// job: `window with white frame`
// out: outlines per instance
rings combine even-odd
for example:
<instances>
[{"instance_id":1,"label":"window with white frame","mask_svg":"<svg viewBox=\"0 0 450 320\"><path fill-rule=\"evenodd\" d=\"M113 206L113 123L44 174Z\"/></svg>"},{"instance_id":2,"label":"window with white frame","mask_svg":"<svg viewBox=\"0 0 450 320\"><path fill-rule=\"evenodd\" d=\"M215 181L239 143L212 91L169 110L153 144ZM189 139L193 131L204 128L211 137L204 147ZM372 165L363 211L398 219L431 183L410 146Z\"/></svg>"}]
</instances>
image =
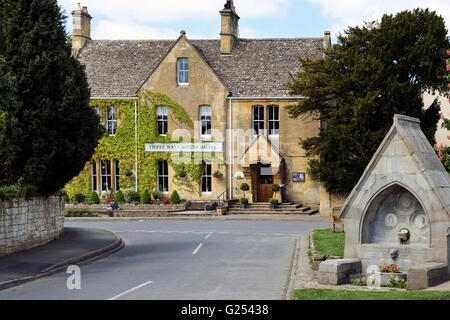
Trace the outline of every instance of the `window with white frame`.
<instances>
[{"instance_id":1,"label":"window with white frame","mask_svg":"<svg viewBox=\"0 0 450 320\"><path fill-rule=\"evenodd\" d=\"M115 135L117 128L116 110L115 106L109 106L107 109L107 130L110 136L111 135Z\"/></svg>"},{"instance_id":2,"label":"window with white frame","mask_svg":"<svg viewBox=\"0 0 450 320\"><path fill-rule=\"evenodd\" d=\"M257 135L264 130L264 106L258 105L252 107L252 119L253 135Z\"/></svg>"},{"instance_id":3,"label":"window with white frame","mask_svg":"<svg viewBox=\"0 0 450 320\"><path fill-rule=\"evenodd\" d=\"M200 106L200 135L205 137L210 137L211 135L211 130L212 116L211 107L209 106Z\"/></svg>"},{"instance_id":4,"label":"window with white frame","mask_svg":"<svg viewBox=\"0 0 450 320\"><path fill-rule=\"evenodd\" d=\"M268 134L271 135L279 135L279 106L275 105L269 105L267 108L268 118Z\"/></svg>"},{"instance_id":5,"label":"window with white frame","mask_svg":"<svg viewBox=\"0 0 450 320\"><path fill-rule=\"evenodd\" d=\"M168 193L168 164L166 160L161 160L159 161L158 162L158 190L163 193Z\"/></svg>"},{"instance_id":6,"label":"window with white frame","mask_svg":"<svg viewBox=\"0 0 450 320\"><path fill-rule=\"evenodd\" d=\"M92 161L91 166L91 179L92 191L97 191L97 169L96 162L94 161Z\"/></svg>"},{"instance_id":7,"label":"window with white frame","mask_svg":"<svg viewBox=\"0 0 450 320\"><path fill-rule=\"evenodd\" d=\"M168 107L166 106L157 106L156 109L157 117L158 129L159 135L164 136L167 134L168 130Z\"/></svg>"},{"instance_id":8,"label":"window with white frame","mask_svg":"<svg viewBox=\"0 0 450 320\"><path fill-rule=\"evenodd\" d=\"M120 176L119 160L114 160L114 167L115 185L115 190L118 191L120 190L119 180Z\"/></svg>"},{"instance_id":9,"label":"window with white frame","mask_svg":"<svg viewBox=\"0 0 450 320\"><path fill-rule=\"evenodd\" d=\"M212 167L211 162L207 161L203 161L202 179L201 182L202 193L211 193L212 189Z\"/></svg>"},{"instance_id":10,"label":"window with white frame","mask_svg":"<svg viewBox=\"0 0 450 320\"><path fill-rule=\"evenodd\" d=\"M177 79L178 85L185 85L189 84L189 60L186 58L178 58L177 61Z\"/></svg>"},{"instance_id":11,"label":"window with white frame","mask_svg":"<svg viewBox=\"0 0 450 320\"><path fill-rule=\"evenodd\" d=\"M109 160L102 160L100 161L101 185L101 190L102 192L106 192L111 191L111 161Z\"/></svg>"}]
</instances>

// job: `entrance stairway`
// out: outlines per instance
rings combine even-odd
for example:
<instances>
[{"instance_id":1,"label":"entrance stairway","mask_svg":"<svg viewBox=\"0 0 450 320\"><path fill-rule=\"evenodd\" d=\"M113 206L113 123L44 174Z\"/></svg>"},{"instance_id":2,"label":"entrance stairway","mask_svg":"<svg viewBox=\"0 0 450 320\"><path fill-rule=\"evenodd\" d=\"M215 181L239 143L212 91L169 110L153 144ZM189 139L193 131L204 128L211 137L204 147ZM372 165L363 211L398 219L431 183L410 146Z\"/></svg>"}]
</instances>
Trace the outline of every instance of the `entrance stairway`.
<instances>
[{"instance_id":1,"label":"entrance stairway","mask_svg":"<svg viewBox=\"0 0 450 320\"><path fill-rule=\"evenodd\" d=\"M309 207L305 207L301 204L289 203L285 203L279 204L278 208L272 210L269 203L255 203L249 204L248 208L241 209L239 203L233 203L229 209L228 208L227 214L278 214L282 215L287 214L296 214L313 215L318 213L318 210L314 210Z\"/></svg>"}]
</instances>

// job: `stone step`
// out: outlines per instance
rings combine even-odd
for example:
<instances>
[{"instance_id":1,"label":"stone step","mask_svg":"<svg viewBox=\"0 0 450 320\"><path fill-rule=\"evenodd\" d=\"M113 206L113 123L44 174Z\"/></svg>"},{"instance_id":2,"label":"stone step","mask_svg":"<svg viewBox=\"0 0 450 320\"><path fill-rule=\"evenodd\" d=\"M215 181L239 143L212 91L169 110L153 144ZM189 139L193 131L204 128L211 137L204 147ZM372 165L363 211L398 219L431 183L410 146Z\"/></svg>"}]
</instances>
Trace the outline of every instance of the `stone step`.
<instances>
[{"instance_id":1,"label":"stone step","mask_svg":"<svg viewBox=\"0 0 450 320\"><path fill-rule=\"evenodd\" d=\"M272 209L268 207L269 208L249 208L251 207L243 209L239 208L231 208L228 210L244 210L250 212L255 212L271 210L274 211L279 211L294 212L299 212L301 213L306 212L310 210L310 208L302 210L303 209L288 209L280 208Z\"/></svg>"},{"instance_id":2,"label":"stone step","mask_svg":"<svg viewBox=\"0 0 450 320\"><path fill-rule=\"evenodd\" d=\"M311 212L307 211L306 212L302 211L295 211L275 210L272 209L255 211L250 211L243 209L241 210L231 210L227 211L227 216L228 214L233 215L245 215L250 214L248 215L257 214L277 214L284 215L282 214L290 215L297 214L306 215L310 215L314 214L311 209Z\"/></svg>"},{"instance_id":3,"label":"stone step","mask_svg":"<svg viewBox=\"0 0 450 320\"><path fill-rule=\"evenodd\" d=\"M278 206L281 208L289 208L296 209L301 208L304 206L300 204L298 205L285 205L283 204ZM266 204L259 205L257 204L249 204L249 207L256 208L266 208L270 207L270 204L268 203ZM241 207L240 206L240 204L234 204L230 206L232 207L237 208Z\"/></svg>"}]
</instances>

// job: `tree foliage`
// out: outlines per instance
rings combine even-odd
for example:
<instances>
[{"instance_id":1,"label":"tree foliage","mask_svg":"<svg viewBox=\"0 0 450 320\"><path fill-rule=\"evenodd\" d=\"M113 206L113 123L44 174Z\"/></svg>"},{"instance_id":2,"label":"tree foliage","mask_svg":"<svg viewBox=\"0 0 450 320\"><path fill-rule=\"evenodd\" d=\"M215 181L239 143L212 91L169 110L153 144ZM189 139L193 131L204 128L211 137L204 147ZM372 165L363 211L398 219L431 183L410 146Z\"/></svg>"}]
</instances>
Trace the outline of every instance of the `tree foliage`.
<instances>
[{"instance_id":1,"label":"tree foliage","mask_svg":"<svg viewBox=\"0 0 450 320\"><path fill-rule=\"evenodd\" d=\"M35 186L40 194L48 195L60 189L83 169L85 164L91 157L103 130L93 109L89 107L90 94L84 70L80 63L71 56L71 51L66 42L66 36L64 28L65 18L61 13L56 0L6 0L0 2L0 36L4 41L3 50L6 70L14 76L16 84L16 91L20 106L10 115L16 117L20 136L10 138L16 149L15 153L8 154L2 161L10 165L7 170L0 168L0 184L14 184L21 178L25 184Z\"/></svg>"},{"instance_id":2,"label":"tree foliage","mask_svg":"<svg viewBox=\"0 0 450 320\"><path fill-rule=\"evenodd\" d=\"M16 97L16 90L14 80L10 73L6 70L4 58L1 55L1 50L0 52L0 143L2 151L0 154L0 165L2 166L2 170L6 173L11 173L12 161L16 157L17 148L12 141L18 138L20 131L18 127L18 121L15 116L20 105L20 104ZM2 46L0 37L0 51Z\"/></svg>"},{"instance_id":3,"label":"tree foliage","mask_svg":"<svg viewBox=\"0 0 450 320\"><path fill-rule=\"evenodd\" d=\"M315 157L309 163L309 172L313 178L321 181L329 192L350 192L359 179L368 163L392 124L394 113L420 118L421 126L430 143L434 144L434 137L439 117L440 106L436 99L430 106L424 106L422 95L426 91L448 92L443 65L445 58L445 49L449 47L449 39L443 18L435 13L427 10L402 11L396 15L384 15L377 29L370 26L348 28L343 35L338 36L337 44L330 49L324 50L324 57L313 61L301 60L304 69L292 76L288 85L291 94L306 96L305 101L287 108L291 117L308 116L323 120L319 136L302 140L301 144L308 156Z\"/></svg>"}]
</instances>

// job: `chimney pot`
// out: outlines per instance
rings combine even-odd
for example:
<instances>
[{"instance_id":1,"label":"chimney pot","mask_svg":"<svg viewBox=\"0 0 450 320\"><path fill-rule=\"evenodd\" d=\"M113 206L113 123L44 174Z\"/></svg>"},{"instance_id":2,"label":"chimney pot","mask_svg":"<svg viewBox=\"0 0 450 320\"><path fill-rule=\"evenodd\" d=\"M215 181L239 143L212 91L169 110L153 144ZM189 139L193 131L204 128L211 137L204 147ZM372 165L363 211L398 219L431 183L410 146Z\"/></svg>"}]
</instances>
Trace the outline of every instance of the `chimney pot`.
<instances>
[{"instance_id":1,"label":"chimney pot","mask_svg":"<svg viewBox=\"0 0 450 320\"><path fill-rule=\"evenodd\" d=\"M235 10L234 4L233 0L227 0L223 8L220 12L221 16L220 51L221 54L231 54L232 50L235 40L239 38L238 23L239 19L240 19Z\"/></svg>"},{"instance_id":2,"label":"chimney pot","mask_svg":"<svg viewBox=\"0 0 450 320\"><path fill-rule=\"evenodd\" d=\"M80 3L76 3L76 9L72 12L73 20L72 48L72 51L75 53L79 51L83 47L87 41L91 39L91 21L92 17L88 14L88 8L85 6L81 7Z\"/></svg>"}]
</instances>

